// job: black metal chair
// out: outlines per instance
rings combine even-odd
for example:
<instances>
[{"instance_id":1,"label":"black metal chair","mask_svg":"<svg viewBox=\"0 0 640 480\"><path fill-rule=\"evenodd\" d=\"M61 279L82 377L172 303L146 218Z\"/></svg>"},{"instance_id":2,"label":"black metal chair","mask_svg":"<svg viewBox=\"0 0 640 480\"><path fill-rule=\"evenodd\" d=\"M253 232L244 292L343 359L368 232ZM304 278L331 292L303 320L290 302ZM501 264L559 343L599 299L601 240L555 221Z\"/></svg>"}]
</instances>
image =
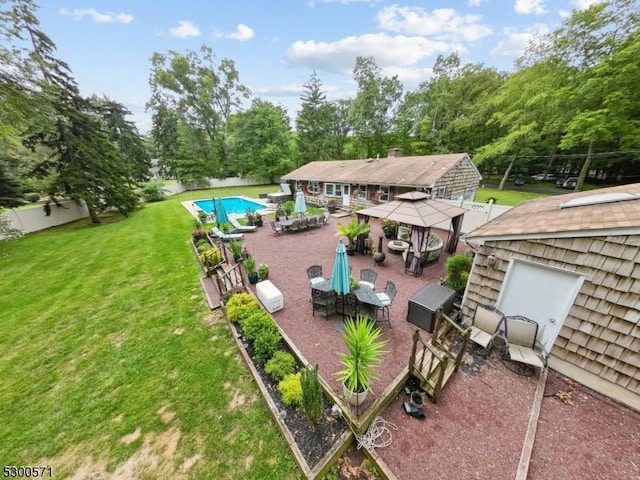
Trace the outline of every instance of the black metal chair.
<instances>
[{"instance_id":1,"label":"black metal chair","mask_svg":"<svg viewBox=\"0 0 640 480\"><path fill-rule=\"evenodd\" d=\"M313 265L307 268L307 275L309 279L309 285L313 285L317 283L324 282L325 280L322 275L322 266L318 265Z\"/></svg>"},{"instance_id":2,"label":"black metal chair","mask_svg":"<svg viewBox=\"0 0 640 480\"><path fill-rule=\"evenodd\" d=\"M387 281L384 292L380 292L376 294L383 305L379 310L381 314L381 318L380 321L386 321L389 325L391 327L389 308L391 305L396 294L397 290L395 283L391 281Z\"/></svg>"},{"instance_id":3,"label":"black metal chair","mask_svg":"<svg viewBox=\"0 0 640 480\"><path fill-rule=\"evenodd\" d=\"M365 285L375 290L375 284L378 274L375 270L369 268L365 268L360 270L360 279L359 283L362 285Z\"/></svg>"}]
</instances>

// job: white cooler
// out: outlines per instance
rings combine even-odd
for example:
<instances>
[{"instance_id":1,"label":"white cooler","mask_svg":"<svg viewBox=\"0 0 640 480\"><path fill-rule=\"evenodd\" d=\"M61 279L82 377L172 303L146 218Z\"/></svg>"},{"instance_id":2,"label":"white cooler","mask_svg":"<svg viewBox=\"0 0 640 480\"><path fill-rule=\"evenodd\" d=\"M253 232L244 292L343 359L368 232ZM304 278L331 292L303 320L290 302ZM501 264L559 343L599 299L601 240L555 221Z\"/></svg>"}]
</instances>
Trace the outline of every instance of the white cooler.
<instances>
[{"instance_id":1,"label":"white cooler","mask_svg":"<svg viewBox=\"0 0 640 480\"><path fill-rule=\"evenodd\" d=\"M268 280L266 280L256 283L256 288L257 296L268 312L272 313L283 308L283 294L274 286L272 282Z\"/></svg>"}]
</instances>

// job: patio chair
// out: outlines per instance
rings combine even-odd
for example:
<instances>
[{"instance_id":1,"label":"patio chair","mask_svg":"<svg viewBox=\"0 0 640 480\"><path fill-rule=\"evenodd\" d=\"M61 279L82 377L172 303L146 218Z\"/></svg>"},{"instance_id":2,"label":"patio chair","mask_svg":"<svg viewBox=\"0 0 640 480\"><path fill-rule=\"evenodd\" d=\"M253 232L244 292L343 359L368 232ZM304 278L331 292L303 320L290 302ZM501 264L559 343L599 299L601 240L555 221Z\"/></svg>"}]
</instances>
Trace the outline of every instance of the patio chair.
<instances>
[{"instance_id":1,"label":"patio chair","mask_svg":"<svg viewBox=\"0 0 640 480\"><path fill-rule=\"evenodd\" d=\"M378 274L375 270L368 268L363 268L360 272L360 277L359 284L367 286L375 290L375 283Z\"/></svg>"},{"instance_id":2,"label":"patio chair","mask_svg":"<svg viewBox=\"0 0 640 480\"><path fill-rule=\"evenodd\" d=\"M270 221L273 232L274 235L278 235L283 232L284 229L283 229L282 225L275 221L272 222L271 223Z\"/></svg>"},{"instance_id":3,"label":"patio chair","mask_svg":"<svg viewBox=\"0 0 640 480\"><path fill-rule=\"evenodd\" d=\"M254 232L257 230L257 226L253 225L243 225L239 223L237 219L233 218L228 220L232 225L234 228L234 232L244 233L244 232L248 233L249 232Z\"/></svg>"},{"instance_id":4,"label":"patio chair","mask_svg":"<svg viewBox=\"0 0 640 480\"><path fill-rule=\"evenodd\" d=\"M383 305L379 310L382 316L381 321L385 321L385 316L388 323L391 328L389 309L397 292L397 288L394 282L390 281L387 281L384 292L380 292L376 294L379 299Z\"/></svg>"},{"instance_id":5,"label":"patio chair","mask_svg":"<svg viewBox=\"0 0 640 480\"><path fill-rule=\"evenodd\" d=\"M322 266L318 265L313 265L307 268L307 275L309 279L309 285L313 285L325 281L322 275Z\"/></svg>"},{"instance_id":6,"label":"patio chair","mask_svg":"<svg viewBox=\"0 0 640 480\"><path fill-rule=\"evenodd\" d=\"M227 234L223 232L217 227L213 227L210 232L212 236L216 237L224 241L238 240L242 240L245 234L239 233L233 233Z\"/></svg>"},{"instance_id":7,"label":"patio chair","mask_svg":"<svg viewBox=\"0 0 640 480\"><path fill-rule=\"evenodd\" d=\"M299 226L300 229L304 229L308 228L309 224L309 220L308 217L304 217L300 219Z\"/></svg>"},{"instance_id":8,"label":"patio chair","mask_svg":"<svg viewBox=\"0 0 640 480\"><path fill-rule=\"evenodd\" d=\"M505 317L501 312L494 307L482 304L478 304L475 311L470 328L470 340L481 346L488 351L492 345L495 338L499 333Z\"/></svg>"},{"instance_id":9,"label":"patio chair","mask_svg":"<svg viewBox=\"0 0 640 480\"><path fill-rule=\"evenodd\" d=\"M294 219L290 227L289 226L289 231L293 231L292 232L300 230L300 220L298 219Z\"/></svg>"},{"instance_id":10,"label":"patio chair","mask_svg":"<svg viewBox=\"0 0 640 480\"><path fill-rule=\"evenodd\" d=\"M537 342L538 323L533 320L523 316L507 316L505 319L505 331L506 349L505 356L510 360L541 368L546 367L546 353Z\"/></svg>"}]
</instances>

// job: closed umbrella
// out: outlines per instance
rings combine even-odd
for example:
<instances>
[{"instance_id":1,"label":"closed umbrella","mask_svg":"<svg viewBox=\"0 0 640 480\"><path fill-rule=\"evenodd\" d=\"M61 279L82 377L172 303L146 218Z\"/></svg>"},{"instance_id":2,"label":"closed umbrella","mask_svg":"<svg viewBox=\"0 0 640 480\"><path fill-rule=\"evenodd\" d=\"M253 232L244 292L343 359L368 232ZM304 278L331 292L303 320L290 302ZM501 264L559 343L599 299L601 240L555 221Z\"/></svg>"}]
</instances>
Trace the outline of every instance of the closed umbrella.
<instances>
[{"instance_id":1,"label":"closed umbrella","mask_svg":"<svg viewBox=\"0 0 640 480\"><path fill-rule=\"evenodd\" d=\"M298 214L302 215L307 212L307 209L303 191L298 191L296 192L295 201L295 205L294 212Z\"/></svg>"},{"instance_id":2,"label":"closed umbrella","mask_svg":"<svg viewBox=\"0 0 640 480\"><path fill-rule=\"evenodd\" d=\"M220 227L220 225L229 222L228 216L221 198L213 198L213 206L216 217L217 226Z\"/></svg>"},{"instance_id":3,"label":"closed umbrella","mask_svg":"<svg viewBox=\"0 0 640 480\"><path fill-rule=\"evenodd\" d=\"M350 271L348 259L345 246L341 240L336 249L336 254L331 281L331 288L338 294L344 295L350 292Z\"/></svg>"}]
</instances>

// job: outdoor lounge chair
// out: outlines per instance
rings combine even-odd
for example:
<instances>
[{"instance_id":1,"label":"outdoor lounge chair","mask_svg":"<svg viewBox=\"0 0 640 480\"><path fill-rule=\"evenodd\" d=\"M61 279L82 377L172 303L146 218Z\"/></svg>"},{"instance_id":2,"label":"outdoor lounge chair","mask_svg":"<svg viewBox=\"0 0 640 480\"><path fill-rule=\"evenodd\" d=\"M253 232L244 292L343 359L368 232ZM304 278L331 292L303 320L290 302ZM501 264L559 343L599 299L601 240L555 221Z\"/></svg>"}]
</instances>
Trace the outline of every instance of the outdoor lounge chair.
<instances>
[{"instance_id":1,"label":"outdoor lounge chair","mask_svg":"<svg viewBox=\"0 0 640 480\"><path fill-rule=\"evenodd\" d=\"M487 350L491 347L494 340L500 331L500 328L504 321L504 316L500 311L493 307L482 304L478 304L475 311L470 329L470 339Z\"/></svg>"},{"instance_id":2,"label":"outdoor lounge chair","mask_svg":"<svg viewBox=\"0 0 640 480\"><path fill-rule=\"evenodd\" d=\"M234 233L226 234L223 232L217 227L213 227L210 232L212 236L214 236L224 241L237 240L242 240L244 236L242 233Z\"/></svg>"},{"instance_id":3,"label":"outdoor lounge chair","mask_svg":"<svg viewBox=\"0 0 640 480\"><path fill-rule=\"evenodd\" d=\"M239 223L237 219L233 218L234 219L229 219L229 221L232 225L234 228L234 232L239 233L245 233L254 232L257 230L257 226L253 225L243 225Z\"/></svg>"},{"instance_id":4,"label":"outdoor lounge chair","mask_svg":"<svg viewBox=\"0 0 640 480\"><path fill-rule=\"evenodd\" d=\"M533 320L523 316L507 316L505 319L506 357L510 360L542 368L546 366L546 354L537 341L538 324Z\"/></svg>"}]
</instances>

